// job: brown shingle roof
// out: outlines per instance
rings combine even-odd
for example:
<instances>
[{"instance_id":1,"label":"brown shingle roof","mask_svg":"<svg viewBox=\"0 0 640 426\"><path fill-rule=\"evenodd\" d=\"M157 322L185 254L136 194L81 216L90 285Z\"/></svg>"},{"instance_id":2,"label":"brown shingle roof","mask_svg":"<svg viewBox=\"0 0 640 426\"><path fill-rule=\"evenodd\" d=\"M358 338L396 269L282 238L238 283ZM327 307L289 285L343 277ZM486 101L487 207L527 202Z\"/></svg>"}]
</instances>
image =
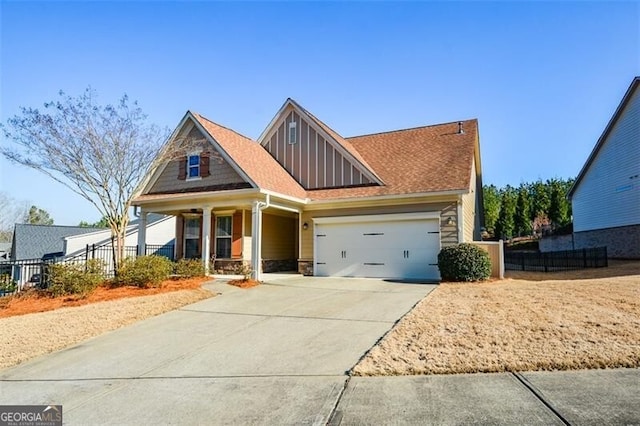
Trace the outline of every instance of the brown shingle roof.
<instances>
[{"instance_id":1,"label":"brown shingle roof","mask_svg":"<svg viewBox=\"0 0 640 426\"><path fill-rule=\"evenodd\" d=\"M346 138L386 184L382 186L330 189L307 191L308 197L313 200L404 194L461 190L466 190L470 183L478 126L476 119L463 121L464 134L458 134L458 122Z\"/></svg>"},{"instance_id":2,"label":"brown shingle roof","mask_svg":"<svg viewBox=\"0 0 640 426\"><path fill-rule=\"evenodd\" d=\"M219 143L222 148L259 188L274 191L282 194L305 199L306 195L305 191L285 169L280 166L277 162L263 147L253 140L225 127L213 122L197 113L191 112L193 116L212 137Z\"/></svg>"}]
</instances>

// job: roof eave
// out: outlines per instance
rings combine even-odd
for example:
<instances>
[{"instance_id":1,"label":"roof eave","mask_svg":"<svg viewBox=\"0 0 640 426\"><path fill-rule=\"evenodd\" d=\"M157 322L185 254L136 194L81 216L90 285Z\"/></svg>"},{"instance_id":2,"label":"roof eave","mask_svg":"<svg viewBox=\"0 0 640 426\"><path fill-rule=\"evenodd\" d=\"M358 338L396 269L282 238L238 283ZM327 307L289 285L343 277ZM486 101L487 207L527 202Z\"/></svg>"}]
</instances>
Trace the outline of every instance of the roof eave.
<instances>
[{"instance_id":1,"label":"roof eave","mask_svg":"<svg viewBox=\"0 0 640 426\"><path fill-rule=\"evenodd\" d=\"M567 194L567 198L571 200L575 192L595 158L599 152L606 139L623 111L630 100L633 94L640 84L640 76L636 76L633 80L604 130L576 178L572 186Z\"/></svg>"}]
</instances>

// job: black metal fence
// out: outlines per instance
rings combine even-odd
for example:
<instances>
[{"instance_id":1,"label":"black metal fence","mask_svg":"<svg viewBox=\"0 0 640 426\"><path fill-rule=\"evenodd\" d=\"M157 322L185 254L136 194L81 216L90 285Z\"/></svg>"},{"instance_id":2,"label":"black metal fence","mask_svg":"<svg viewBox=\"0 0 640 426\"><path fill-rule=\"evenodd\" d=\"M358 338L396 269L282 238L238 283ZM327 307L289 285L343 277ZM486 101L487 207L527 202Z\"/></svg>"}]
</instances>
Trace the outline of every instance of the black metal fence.
<instances>
[{"instance_id":1,"label":"black metal fence","mask_svg":"<svg viewBox=\"0 0 640 426\"><path fill-rule=\"evenodd\" d=\"M604 267L608 266L606 247L598 247L585 249L549 252L505 252L505 269L509 270L532 271L547 272Z\"/></svg>"},{"instance_id":2,"label":"black metal fence","mask_svg":"<svg viewBox=\"0 0 640 426\"><path fill-rule=\"evenodd\" d=\"M36 259L0 262L0 297L13 294L31 287L46 287L48 282L48 266L55 263L74 264L84 264L91 259L100 259L103 263L105 276L113 278L117 266L114 262L116 255L114 246L110 244L101 246L87 245L84 251L73 256L46 260ZM174 244L165 245L145 245L145 254L163 256L174 261ZM138 246L124 246L124 258L136 258L138 251Z\"/></svg>"}]
</instances>

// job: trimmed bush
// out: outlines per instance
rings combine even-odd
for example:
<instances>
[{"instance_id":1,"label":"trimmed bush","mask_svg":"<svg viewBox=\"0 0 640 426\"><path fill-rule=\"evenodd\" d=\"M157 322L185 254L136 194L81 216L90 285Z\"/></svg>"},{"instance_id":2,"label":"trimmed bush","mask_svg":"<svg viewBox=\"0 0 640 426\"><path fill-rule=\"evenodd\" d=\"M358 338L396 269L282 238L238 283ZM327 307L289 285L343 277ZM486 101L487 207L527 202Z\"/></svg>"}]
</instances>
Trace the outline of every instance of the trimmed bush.
<instances>
[{"instance_id":1,"label":"trimmed bush","mask_svg":"<svg viewBox=\"0 0 640 426\"><path fill-rule=\"evenodd\" d=\"M131 285L144 288L149 287L157 287L173 273L173 262L164 256L150 255L152 256L141 256L134 259L127 258L122 263L114 282L117 285Z\"/></svg>"},{"instance_id":2,"label":"trimmed bush","mask_svg":"<svg viewBox=\"0 0 640 426\"><path fill-rule=\"evenodd\" d=\"M92 259L83 264L55 264L49 265L49 279L50 283L47 290L54 297L65 295L78 295L84 298L99 285L105 281L104 271L104 265L102 261L98 259Z\"/></svg>"},{"instance_id":3,"label":"trimmed bush","mask_svg":"<svg viewBox=\"0 0 640 426\"><path fill-rule=\"evenodd\" d=\"M464 243L443 248L438 255L438 265L442 279L445 281L479 281L488 279L491 274L491 261L488 253L479 247L472 244Z\"/></svg>"},{"instance_id":4,"label":"trimmed bush","mask_svg":"<svg viewBox=\"0 0 640 426\"><path fill-rule=\"evenodd\" d=\"M189 278L196 277L200 277L205 276L205 271L203 262L201 260L193 259L180 259L175 266L175 273L181 277Z\"/></svg>"}]
</instances>

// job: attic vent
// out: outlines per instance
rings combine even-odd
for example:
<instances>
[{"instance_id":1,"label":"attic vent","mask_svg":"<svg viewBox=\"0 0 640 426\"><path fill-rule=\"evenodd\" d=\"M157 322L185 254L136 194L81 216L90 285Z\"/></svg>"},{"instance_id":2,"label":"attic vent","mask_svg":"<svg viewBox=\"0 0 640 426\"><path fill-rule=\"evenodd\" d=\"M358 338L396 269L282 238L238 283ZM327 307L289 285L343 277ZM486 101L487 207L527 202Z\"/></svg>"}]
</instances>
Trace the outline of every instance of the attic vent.
<instances>
[{"instance_id":1,"label":"attic vent","mask_svg":"<svg viewBox=\"0 0 640 426\"><path fill-rule=\"evenodd\" d=\"M459 121L461 122L458 122L458 132L456 133L460 134L464 134L465 133L463 129L463 122Z\"/></svg>"},{"instance_id":2,"label":"attic vent","mask_svg":"<svg viewBox=\"0 0 640 426\"><path fill-rule=\"evenodd\" d=\"M296 122L289 123L288 143L291 144L295 144L297 141L297 131Z\"/></svg>"}]
</instances>

